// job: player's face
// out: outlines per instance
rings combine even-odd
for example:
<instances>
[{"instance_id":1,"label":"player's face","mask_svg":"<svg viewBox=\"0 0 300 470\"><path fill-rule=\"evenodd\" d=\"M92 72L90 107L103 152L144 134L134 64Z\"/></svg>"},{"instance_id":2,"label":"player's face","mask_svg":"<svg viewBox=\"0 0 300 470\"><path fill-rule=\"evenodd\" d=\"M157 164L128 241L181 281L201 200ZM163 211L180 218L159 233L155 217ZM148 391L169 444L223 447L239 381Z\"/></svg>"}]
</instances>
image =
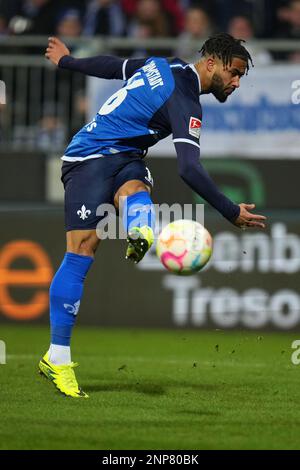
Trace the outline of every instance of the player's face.
<instances>
[{"instance_id":1,"label":"player's face","mask_svg":"<svg viewBox=\"0 0 300 470\"><path fill-rule=\"evenodd\" d=\"M228 96L232 94L240 85L240 78L245 74L246 68L246 62L243 60L238 58L234 58L231 64L226 69L221 61L216 67L216 70L213 75L211 85L211 93L215 96L217 100L223 103L227 100Z\"/></svg>"}]
</instances>

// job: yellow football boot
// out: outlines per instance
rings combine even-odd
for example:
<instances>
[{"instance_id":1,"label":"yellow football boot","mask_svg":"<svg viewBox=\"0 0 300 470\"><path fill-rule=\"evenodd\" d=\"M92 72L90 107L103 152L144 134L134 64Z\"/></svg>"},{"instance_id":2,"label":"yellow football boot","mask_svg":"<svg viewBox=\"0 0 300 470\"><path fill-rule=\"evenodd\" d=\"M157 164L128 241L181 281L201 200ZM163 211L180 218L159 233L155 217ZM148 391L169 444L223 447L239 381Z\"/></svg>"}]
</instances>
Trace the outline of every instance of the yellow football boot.
<instances>
[{"instance_id":1,"label":"yellow football boot","mask_svg":"<svg viewBox=\"0 0 300 470\"><path fill-rule=\"evenodd\" d=\"M131 228L128 234L127 240L128 246L126 252L126 258L136 263L142 260L142 259L153 244L154 238L153 230L149 226L145 226L141 227L135 227Z\"/></svg>"},{"instance_id":2,"label":"yellow football boot","mask_svg":"<svg viewBox=\"0 0 300 470\"><path fill-rule=\"evenodd\" d=\"M52 382L60 392L67 396L79 398L88 398L88 395L82 391L78 384L75 376L74 369L78 364L73 362L67 365L55 365L49 361L49 353L47 352L44 356L39 363L39 373L44 376Z\"/></svg>"}]
</instances>

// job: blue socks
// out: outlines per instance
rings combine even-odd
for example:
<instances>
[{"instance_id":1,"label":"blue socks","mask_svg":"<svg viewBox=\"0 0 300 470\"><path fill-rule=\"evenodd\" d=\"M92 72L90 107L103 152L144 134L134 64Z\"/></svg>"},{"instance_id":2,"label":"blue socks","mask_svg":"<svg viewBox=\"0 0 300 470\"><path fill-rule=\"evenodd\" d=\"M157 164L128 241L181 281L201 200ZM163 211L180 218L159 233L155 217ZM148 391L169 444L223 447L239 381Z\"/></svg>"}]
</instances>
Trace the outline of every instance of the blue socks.
<instances>
[{"instance_id":1,"label":"blue socks","mask_svg":"<svg viewBox=\"0 0 300 470\"><path fill-rule=\"evenodd\" d=\"M66 253L62 263L55 275L50 286L50 314L51 336L51 345L57 345L63 347L69 347L73 328L79 308L81 299L83 294L83 286L85 278L93 262L93 258L88 256L79 255L71 253ZM131 228L147 226L152 228L153 232L155 227L155 212L153 204L148 191L142 191L127 197L124 204L123 211L123 221L125 229L127 233Z\"/></svg>"},{"instance_id":2,"label":"blue socks","mask_svg":"<svg viewBox=\"0 0 300 470\"><path fill-rule=\"evenodd\" d=\"M124 227L127 233L131 228L136 227L148 226L152 228L153 232L155 227L155 211L153 203L149 194L147 191L141 191L127 197L124 204L123 209L123 221Z\"/></svg>"},{"instance_id":3,"label":"blue socks","mask_svg":"<svg viewBox=\"0 0 300 470\"><path fill-rule=\"evenodd\" d=\"M83 292L83 286L86 275L93 262L93 258L88 256L79 255L71 253L66 253L62 263L55 275L50 286L50 314L51 336L51 344L65 346L69 346L71 338L72 331L79 308Z\"/></svg>"}]
</instances>

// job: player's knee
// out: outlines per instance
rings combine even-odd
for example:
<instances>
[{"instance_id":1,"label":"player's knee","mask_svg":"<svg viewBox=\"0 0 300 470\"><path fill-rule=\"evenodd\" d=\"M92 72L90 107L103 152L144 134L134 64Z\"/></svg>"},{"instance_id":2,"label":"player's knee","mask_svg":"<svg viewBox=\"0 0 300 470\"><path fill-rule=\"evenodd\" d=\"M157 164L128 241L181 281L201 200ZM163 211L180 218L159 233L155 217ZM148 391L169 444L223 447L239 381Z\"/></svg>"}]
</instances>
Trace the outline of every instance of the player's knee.
<instances>
[{"instance_id":1,"label":"player's knee","mask_svg":"<svg viewBox=\"0 0 300 470\"><path fill-rule=\"evenodd\" d=\"M119 207L120 202L120 198L125 197L127 197L139 192L143 192L145 191L149 192L151 191L149 187L141 181L130 181L121 186L115 195L114 199L114 203L116 207Z\"/></svg>"},{"instance_id":2,"label":"player's knee","mask_svg":"<svg viewBox=\"0 0 300 470\"><path fill-rule=\"evenodd\" d=\"M88 235L81 236L68 237L67 246L67 251L80 255L94 257L96 251L98 247L100 240L93 233Z\"/></svg>"},{"instance_id":3,"label":"player's knee","mask_svg":"<svg viewBox=\"0 0 300 470\"><path fill-rule=\"evenodd\" d=\"M92 257L95 255L98 245L98 243L96 243L90 240L83 240L80 245L79 248L79 252L78 254Z\"/></svg>"}]
</instances>

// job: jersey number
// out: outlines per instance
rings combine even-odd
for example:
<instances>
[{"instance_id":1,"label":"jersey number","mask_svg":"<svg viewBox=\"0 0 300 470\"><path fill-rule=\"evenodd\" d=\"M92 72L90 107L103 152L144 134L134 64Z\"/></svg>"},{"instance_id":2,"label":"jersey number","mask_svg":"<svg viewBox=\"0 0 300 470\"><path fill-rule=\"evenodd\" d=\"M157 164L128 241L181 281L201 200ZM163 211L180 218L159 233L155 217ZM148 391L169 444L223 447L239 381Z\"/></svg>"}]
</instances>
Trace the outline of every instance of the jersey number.
<instances>
[{"instance_id":1,"label":"jersey number","mask_svg":"<svg viewBox=\"0 0 300 470\"><path fill-rule=\"evenodd\" d=\"M126 86L122 88L112 95L104 104L99 111L99 115L105 115L109 114L117 108L125 99L129 90L135 89L145 85L143 78L137 78L141 76L141 72L138 72L132 76L128 81Z\"/></svg>"}]
</instances>

